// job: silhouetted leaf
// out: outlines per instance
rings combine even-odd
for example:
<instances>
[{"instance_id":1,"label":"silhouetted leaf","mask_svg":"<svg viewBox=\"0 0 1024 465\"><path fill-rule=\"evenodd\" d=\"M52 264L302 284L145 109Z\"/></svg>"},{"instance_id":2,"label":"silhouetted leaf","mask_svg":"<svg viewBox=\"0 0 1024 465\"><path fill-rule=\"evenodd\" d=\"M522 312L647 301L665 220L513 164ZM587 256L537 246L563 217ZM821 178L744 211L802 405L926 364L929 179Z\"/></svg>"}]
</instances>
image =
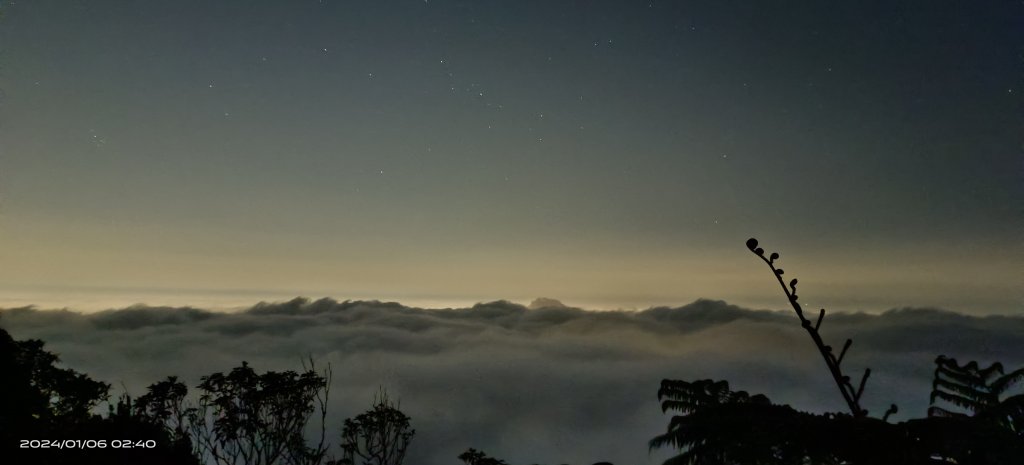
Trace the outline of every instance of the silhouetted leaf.
<instances>
[{"instance_id":1,"label":"silhouetted leaf","mask_svg":"<svg viewBox=\"0 0 1024 465\"><path fill-rule=\"evenodd\" d=\"M751 238L746 241L746 245L749 250L753 251L757 248L758 244L758 242L755 238Z\"/></svg>"}]
</instances>

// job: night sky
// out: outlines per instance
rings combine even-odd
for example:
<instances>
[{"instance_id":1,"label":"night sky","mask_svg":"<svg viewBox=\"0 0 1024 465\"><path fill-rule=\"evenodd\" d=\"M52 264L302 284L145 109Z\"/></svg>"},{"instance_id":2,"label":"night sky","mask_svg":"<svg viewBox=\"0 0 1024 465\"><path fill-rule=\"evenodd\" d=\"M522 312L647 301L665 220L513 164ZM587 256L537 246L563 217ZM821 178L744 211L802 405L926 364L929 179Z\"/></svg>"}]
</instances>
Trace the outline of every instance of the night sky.
<instances>
[{"instance_id":1,"label":"night sky","mask_svg":"<svg viewBox=\"0 0 1024 465\"><path fill-rule=\"evenodd\" d=\"M751 235L782 254L787 271L800 277L808 304L837 310L878 312L902 306L930 306L977 314L1022 314L1022 168L1024 7L1018 2L789 2L411 1L190 1L156 2L23 0L3 3L0 30L0 306L30 305L95 310L138 303L232 307L297 296L393 300L412 305L446 307L503 299L523 303L542 296L593 309L640 309L710 298L761 308L782 308L786 304L766 269L742 244Z\"/></svg>"},{"instance_id":2,"label":"night sky","mask_svg":"<svg viewBox=\"0 0 1024 465\"><path fill-rule=\"evenodd\" d=\"M853 337L849 370L874 369L864 402L875 415L897 402L896 420L925 416L936 355L1024 366L1024 23L1022 2L880 1L486 1L0 0L0 325L17 339L41 338L67 365L137 396L151 383L175 374L194 388L201 376L249 362L259 371L293 369L307 355L336 373L327 430L336 445L342 419L364 411L379 388L389 389L418 430L407 463L445 465L470 446L513 463L660 464L672 451L648 451L646 442L668 423L654 396L661 378L729 380L734 386L811 412L840 411L840 399L768 268L743 245L750 236L780 255L787 277L799 277L802 304L830 310L821 334L832 343Z\"/></svg>"}]
</instances>

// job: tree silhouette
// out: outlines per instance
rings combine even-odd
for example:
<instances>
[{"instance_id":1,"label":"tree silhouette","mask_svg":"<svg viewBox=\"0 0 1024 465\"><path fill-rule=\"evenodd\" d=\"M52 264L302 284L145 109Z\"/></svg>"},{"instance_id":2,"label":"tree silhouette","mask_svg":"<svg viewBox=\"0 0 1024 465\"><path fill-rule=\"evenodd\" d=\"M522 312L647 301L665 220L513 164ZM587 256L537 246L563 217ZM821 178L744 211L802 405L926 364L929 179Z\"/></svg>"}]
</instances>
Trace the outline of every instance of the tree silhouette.
<instances>
[{"instance_id":1,"label":"tree silhouette","mask_svg":"<svg viewBox=\"0 0 1024 465\"><path fill-rule=\"evenodd\" d=\"M118 400L117 405L109 405L109 415L99 424L91 427L93 436L100 439L116 438L120 441L128 440L134 443L143 443L149 440L155 441L155 449L133 449L126 451L121 451L117 460L111 460L106 456L101 463L123 463L128 464L145 463L153 465L200 465L199 457L195 453L189 437L175 435L166 430L163 424L142 412L137 401L133 403L132 398L127 394L123 394Z\"/></svg>"},{"instance_id":2,"label":"tree silhouette","mask_svg":"<svg viewBox=\"0 0 1024 465\"><path fill-rule=\"evenodd\" d=\"M386 392L382 390L375 398L373 407L364 413L344 421L342 436L342 445L343 457L340 464L355 465L357 457L362 465L400 465L403 461L409 444L415 434L415 430L411 429L409 417L399 410L398 405L392 403Z\"/></svg>"},{"instance_id":3,"label":"tree silhouette","mask_svg":"<svg viewBox=\"0 0 1024 465\"><path fill-rule=\"evenodd\" d=\"M33 339L19 341L14 339L4 330L0 328L0 372L5 380L0 384L0 432L6 439L16 432L23 438L30 432L52 431L57 428L90 420L93 415L90 410L108 397L109 384L93 380L86 375L70 369L56 367L60 360L56 354L44 350L44 341Z\"/></svg>"},{"instance_id":4,"label":"tree silhouette","mask_svg":"<svg viewBox=\"0 0 1024 465\"><path fill-rule=\"evenodd\" d=\"M136 399L134 407L130 404L130 398L127 406L134 414L162 427L174 443L183 448L187 448L196 456L200 456L200 450L193 440L190 431L190 426L197 415L195 408L186 406L185 401L188 391L188 387L174 376L170 376L166 380L150 385L146 394Z\"/></svg>"},{"instance_id":5,"label":"tree silhouette","mask_svg":"<svg viewBox=\"0 0 1024 465\"><path fill-rule=\"evenodd\" d=\"M257 373L244 361L241 366L233 369L228 374L216 373L203 377L198 387L201 392L198 407L185 413L200 455L211 458L219 465L295 465L318 464L322 462L326 451L322 436L318 447L307 447L303 432L315 408L313 403L318 401L323 415L329 390L330 370L323 377L311 368L300 374L293 371ZM176 400L181 394L180 386L172 386L155 385L158 389L151 388L150 394L163 393L164 397L157 401L147 402L146 406L161 415L174 414ZM167 404L173 408L164 409Z\"/></svg>"},{"instance_id":6,"label":"tree silhouette","mask_svg":"<svg viewBox=\"0 0 1024 465\"><path fill-rule=\"evenodd\" d=\"M109 406L109 413L105 418L93 412L97 405L108 398L109 385L67 368L58 368L59 356L45 350L41 340L14 340L5 330L0 330L0 439L9 453L4 456L18 463L52 464L83 463L133 464L138 463L190 465L204 460L220 465L319 465L326 454L324 423L331 373L330 366L320 375L311 361L302 374L293 371L257 373L245 362L227 374L215 373L204 377L198 387L201 394L197 404L187 402L188 387L174 376L149 386L146 394L135 400L125 394ZM73 452L25 450L18 447L21 439L95 439L105 441L105 447ZM304 435L310 416L318 407L321 414L320 442L314 447L307 446ZM111 440L154 440L157 448L129 450L112 448Z\"/></svg>"},{"instance_id":7,"label":"tree silhouette","mask_svg":"<svg viewBox=\"0 0 1024 465\"><path fill-rule=\"evenodd\" d=\"M326 453L324 421L332 374L329 366L322 374L318 373L311 359L302 374L293 371L257 373L246 362L227 373L216 373L202 377L198 389L201 393L197 405L187 401L188 387L174 376L150 385L146 394L137 399L134 410L136 414L161 427L169 438L180 448L188 447L194 455L219 465L251 464L256 465L316 465L323 462ZM319 410L321 417L320 441L315 447L307 446L304 433L314 410Z\"/></svg>"}]
</instances>

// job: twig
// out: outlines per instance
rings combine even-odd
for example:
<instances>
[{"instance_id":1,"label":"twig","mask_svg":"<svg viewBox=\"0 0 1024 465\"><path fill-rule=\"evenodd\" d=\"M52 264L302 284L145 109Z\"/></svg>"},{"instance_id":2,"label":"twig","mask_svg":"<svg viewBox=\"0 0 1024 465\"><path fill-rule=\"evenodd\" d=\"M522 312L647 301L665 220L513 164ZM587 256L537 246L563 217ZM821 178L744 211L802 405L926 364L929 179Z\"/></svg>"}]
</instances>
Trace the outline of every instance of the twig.
<instances>
[{"instance_id":1,"label":"twig","mask_svg":"<svg viewBox=\"0 0 1024 465\"><path fill-rule=\"evenodd\" d=\"M866 370L856 391L849 381L849 377L843 374L840 364L853 340L848 339L838 357L833 354L831 346L826 345L818 332L825 314L825 310L821 309L816 322L812 324L804 315L801 305L797 303L798 297L796 290L797 279L792 279L788 287L782 278L784 270L776 267L775 263L779 257L778 253L771 253L769 257L765 256L763 248L758 247L757 239L751 238L746 243L749 250L759 257L770 267L801 322L801 326L808 332L823 358L843 398L854 417L867 417L868 411L860 406L859 402L871 369ZM887 411L886 418L896 410L890 407L891 412Z\"/></svg>"}]
</instances>

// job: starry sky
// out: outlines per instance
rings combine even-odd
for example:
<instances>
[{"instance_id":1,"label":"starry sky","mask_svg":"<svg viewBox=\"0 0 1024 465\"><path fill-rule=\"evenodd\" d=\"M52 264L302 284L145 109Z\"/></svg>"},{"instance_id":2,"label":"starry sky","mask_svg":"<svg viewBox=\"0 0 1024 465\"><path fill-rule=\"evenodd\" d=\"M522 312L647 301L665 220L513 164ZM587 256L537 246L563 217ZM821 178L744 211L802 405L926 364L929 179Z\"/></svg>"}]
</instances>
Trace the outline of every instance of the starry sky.
<instances>
[{"instance_id":1,"label":"starry sky","mask_svg":"<svg viewBox=\"0 0 1024 465\"><path fill-rule=\"evenodd\" d=\"M1021 314L1024 91L1024 8L1019 2L887 1L695 2L340 0L131 2L100 0L23 0L0 3L0 307L27 305L95 310L138 303L228 308L298 296L394 300L410 305L442 307L505 299L523 303L542 296L594 309L641 309L711 298L756 308L783 308L786 304L768 271L742 244L751 235L782 255L788 274L800 277L807 304L840 310L877 312L905 306L928 306L975 314Z\"/></svg>"}]
</instances>

